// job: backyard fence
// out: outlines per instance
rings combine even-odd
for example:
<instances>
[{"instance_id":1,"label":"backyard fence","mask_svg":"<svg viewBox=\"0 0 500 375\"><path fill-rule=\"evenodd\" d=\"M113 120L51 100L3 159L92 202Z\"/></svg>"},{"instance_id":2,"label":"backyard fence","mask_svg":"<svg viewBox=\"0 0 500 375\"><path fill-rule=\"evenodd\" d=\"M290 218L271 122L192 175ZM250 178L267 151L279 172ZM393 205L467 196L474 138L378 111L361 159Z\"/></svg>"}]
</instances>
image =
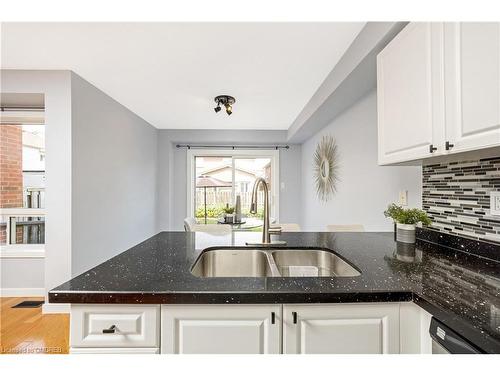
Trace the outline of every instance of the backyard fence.
<instances>
[{"instance_id":1,"label":"backyard fence","mask_svg":"<svg viewBox=\"0 0 500 375\"><path fill-rule=\"evenodd\" d=\"M234 206L235 202L233 201L232 192L229 190L216 190L213 188L206 188L206 203L207 207L224 207L227 203L230 206ZM252 192L243 192L235 194L240 196L242 209L248 209L250 208ZM203 188L196 188L196 210L205 206L205 200L204 195L205 193ZM264 199L264 192L259 190L258 195L258 201L260 207Z\"/></svg>"}]
</instances>

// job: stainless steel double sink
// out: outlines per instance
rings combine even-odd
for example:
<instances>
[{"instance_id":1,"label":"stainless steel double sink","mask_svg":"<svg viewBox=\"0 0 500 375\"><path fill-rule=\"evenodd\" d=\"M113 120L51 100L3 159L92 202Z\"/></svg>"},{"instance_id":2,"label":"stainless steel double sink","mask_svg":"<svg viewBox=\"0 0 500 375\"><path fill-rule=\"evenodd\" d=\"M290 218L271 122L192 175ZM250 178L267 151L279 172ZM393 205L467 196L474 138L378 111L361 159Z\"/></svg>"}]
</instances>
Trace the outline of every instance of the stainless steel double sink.
<instances>
[{"instance_id":1,"label":"stainless steel double sink","mask_svg":"<svg viewBox=\"0 0 500 375\"><path fill-rule=\"evenodd\" d=\"M224 248L210 248L203 251L191 269L192 274L198 277L353 277L361 274L356 268L331 251L319 248L310 248L306 249L296 248Z\"/></svg>"}]
</instances>

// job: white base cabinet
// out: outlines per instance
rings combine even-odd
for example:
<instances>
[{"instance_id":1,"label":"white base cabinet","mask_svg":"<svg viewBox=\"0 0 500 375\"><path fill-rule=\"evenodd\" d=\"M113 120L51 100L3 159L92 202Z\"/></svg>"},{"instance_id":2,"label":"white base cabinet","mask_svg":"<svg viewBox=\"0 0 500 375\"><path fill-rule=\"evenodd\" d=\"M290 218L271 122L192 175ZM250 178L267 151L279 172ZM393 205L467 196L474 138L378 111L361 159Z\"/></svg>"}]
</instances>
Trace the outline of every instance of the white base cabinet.
<instances>
[{"instance_id":1,"label":"white base cabinet","mask_svg":"<svg viewBox=\"0 0 500 375\"><path fill-rule=\"evenodd\" d=\"M284 322L284 329L283 352L287 354L389 354L399 353L399 303L354 303L352 304L331 304L285 305L283 310Z\"/></svg>"},{"instance_id":2,"label":"white base cabinet","mask_svg":"<svg viewBox=\"0 0 500 375\"><path fill-rule=\"evenodd\" d=\"M281 305L163 305L161 310L162 320L162 339L161 352L169 354L279 354L281 350Z\"/></svg>"},{"instance_id":3,"label":"white base cabinet","mask_svg":"<svg viewBox=\"0 0 500 375\"><path fill-rule=\"evenodd\" d=\"M412 302L400 303L400 354L432 354L432 339L429 333L429 329L432 315Z\"/></svg>"},{"instance_id":4,"label":"white base cabinet","mask_svg":"<svg viewBox=\"0 0 500 375\"><path fill-rule=\"evenodd\" d=\"M431 341L428 333L431 315L413 303L399 303L276 304L240 305L216 305L212 304L196 305L71 305L70 353L109 354L115 353L132 354L155 354L159 353L172 354L324 354L430 353Z\"/></svg>"},{"instance_id":5,"label":"white base cabinet","mask_svg":"<svg viewBox=\"0 0 500 375\"><path fill-rule=\"evenodd\" d=\"M70 323L70 353L130 353L134 352L141 353L153 353L159 350L159 331L160 309L159 305L117 305L109 304L97 305L80 304L71 306Z\"/></svg>"}]
</instances>

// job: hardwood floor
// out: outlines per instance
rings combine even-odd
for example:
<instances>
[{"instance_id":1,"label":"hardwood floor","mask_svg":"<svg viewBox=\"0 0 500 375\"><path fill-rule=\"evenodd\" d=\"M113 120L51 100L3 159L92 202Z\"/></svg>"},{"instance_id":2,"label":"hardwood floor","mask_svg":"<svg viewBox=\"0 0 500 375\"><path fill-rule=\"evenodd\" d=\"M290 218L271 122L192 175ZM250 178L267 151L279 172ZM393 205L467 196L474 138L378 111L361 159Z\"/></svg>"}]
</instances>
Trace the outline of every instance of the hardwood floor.
<instances>
[{"instance_id":1,"label":"hardwood floor","mask_svg":"<svg viewBox=\"0 0 500 375\"><path fill-rule=\"evenodd\" d=\"M39 297L14 297L10 298L0 298L0 354L20 354L24 353L57 354L64 354L68 353L69 347L69 314L48 314L42 315L42 308L19 308L13 309L11 307L25 300L39 300L44 299Z\"/></svg>"}]
</instances>

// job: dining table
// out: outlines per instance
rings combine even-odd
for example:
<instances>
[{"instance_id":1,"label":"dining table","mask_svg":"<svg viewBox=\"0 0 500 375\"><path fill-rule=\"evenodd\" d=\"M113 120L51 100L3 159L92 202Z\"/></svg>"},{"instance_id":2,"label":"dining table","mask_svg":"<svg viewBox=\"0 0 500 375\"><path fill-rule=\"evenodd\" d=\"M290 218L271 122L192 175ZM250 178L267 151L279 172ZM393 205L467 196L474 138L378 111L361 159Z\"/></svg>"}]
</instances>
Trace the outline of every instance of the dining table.
<instances>
[{"instance_id":1,"label":"dining table","mask_svg":"<svg viewBox=\"0 0 500 375\"><path fill-rule=\"evenodd\" d=\"M263 219L251 217L243 217L240 222L228 223L224 221L224 218L220 218L217 223L223 225L230 225L233 231L251 231L255 229L259 228L263 226ZM276 219L270 218L270 223L274 223Z\"/></svg>"}]
</instances>

